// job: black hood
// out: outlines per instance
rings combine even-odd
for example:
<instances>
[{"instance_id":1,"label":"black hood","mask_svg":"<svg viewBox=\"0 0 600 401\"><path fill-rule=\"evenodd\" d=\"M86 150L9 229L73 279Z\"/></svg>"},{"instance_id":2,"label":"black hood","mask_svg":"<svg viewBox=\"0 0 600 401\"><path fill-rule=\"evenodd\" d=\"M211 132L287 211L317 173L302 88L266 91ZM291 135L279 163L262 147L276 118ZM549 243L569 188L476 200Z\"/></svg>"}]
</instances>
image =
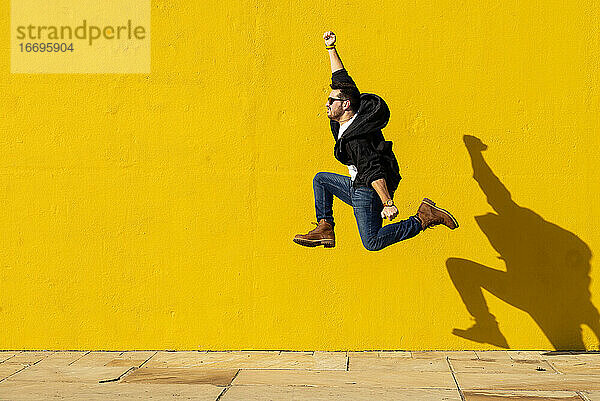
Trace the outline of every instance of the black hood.
<instances>
[{"instance_id":1,"label":"black hood","mask_svg":"<svg viewBox=\"0 0 600 401\"><path fill-rule=\"evenodd\" d=\"M361 93L361 102L356 119L344 133L343 137L347 139L360 136L366 136L375 131L378 131L382 129L388 124L390 116L390 111L387 105L383 99L377 95L368 93ZM339 131L339 123L332 121L330 123L337 125L335 132Z\"/></svg>"}]
</instances>

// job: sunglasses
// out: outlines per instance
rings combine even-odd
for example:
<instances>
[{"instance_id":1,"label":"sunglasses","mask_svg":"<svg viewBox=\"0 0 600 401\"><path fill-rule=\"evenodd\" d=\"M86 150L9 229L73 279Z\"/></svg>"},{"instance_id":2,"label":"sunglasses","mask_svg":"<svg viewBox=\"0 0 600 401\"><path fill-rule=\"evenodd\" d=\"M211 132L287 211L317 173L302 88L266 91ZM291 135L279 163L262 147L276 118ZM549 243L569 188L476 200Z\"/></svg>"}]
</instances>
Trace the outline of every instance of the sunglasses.
<instances>
[{"instance_id":1,"label":"sunglasses","mask_svg":"<svg viewBox=\"0 0 600 401\"><path fill-rule=\"evenodd\" d=\"M344 101L348 99L342 99L338 98L328 97L328 104L331 105L336 101Z\"/></svg>"}]
</instances>

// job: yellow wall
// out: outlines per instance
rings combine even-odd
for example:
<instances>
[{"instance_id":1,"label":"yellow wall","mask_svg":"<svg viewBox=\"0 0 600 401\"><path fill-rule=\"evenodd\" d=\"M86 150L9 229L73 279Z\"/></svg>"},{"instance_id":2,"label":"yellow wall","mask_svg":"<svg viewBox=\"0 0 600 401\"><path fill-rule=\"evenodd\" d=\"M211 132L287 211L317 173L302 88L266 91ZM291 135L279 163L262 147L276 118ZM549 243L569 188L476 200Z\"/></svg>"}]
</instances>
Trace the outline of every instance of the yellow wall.
<instances>
[{"instance_id":1,"label":"yellow wall","mask_svg":"<svg viewBox=\"0 0 600 401\"><path fill-rule=\"evenodd\" d=\"M598 179L599 79L599 7L593 1L561 2L370 2L351 0L340 2L224 1L215 6L205 2L155 0L152 4L152 71L150 75L10 75L8 2L2 6L0 61L0 349L480 349L495 348L452 335L453 328L465 329L473 323L446 268L448 258L461 258L501 270L506 268L497 246L513 271L501 285L505 300L483 291L511 349L541 349L558 347L571 348L578 345L579 320L594 317L592 304L600 306ZM402 216L412 215L425 195L454 212L462 227L454 232L439 228L375 254L363 250L350 207L335 203L338 246L332 250L302 248L290 241L294 234L308 231L314 218L311 180L316 171L348 172L332 156L333 143L323 106L331 74L321 35L330 28L337 33L340 56L361 90L382 95L393 113L384 135L393 142L404 178L395 197ZM504 184L515 203L490 223L487 235L474 218L494 211L476 181L462 135L475 135L490 147L483 155L499 182L488 175L483 185ZM582 339L588 348L598 348L598 340L585 325ZM462 283L478 289L477 273L461 275ZM547 325L542 328L528 313L534 311ZM526 308L514 300L525 293ZM595 255L587 264L585 252Z\"/></svg>"}]
</instances>

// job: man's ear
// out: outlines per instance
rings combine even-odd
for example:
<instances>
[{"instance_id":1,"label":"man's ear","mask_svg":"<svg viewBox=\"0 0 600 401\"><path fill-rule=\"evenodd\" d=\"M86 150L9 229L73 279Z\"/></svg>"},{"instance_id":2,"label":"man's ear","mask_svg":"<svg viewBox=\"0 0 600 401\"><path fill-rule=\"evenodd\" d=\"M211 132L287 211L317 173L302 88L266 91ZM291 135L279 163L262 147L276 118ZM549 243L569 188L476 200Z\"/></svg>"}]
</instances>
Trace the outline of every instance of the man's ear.
<instances>
[{"instance_id":1,"label":"man's ear","mask_svg":"<svg viewBox=\"0 0 600 401\"><path fill-rule=\"evenodd\" d=\"M348 99L343 101L343 110L345 111L350 109L351 105L350 100L349 101Z\"/></svg>"}]
</instances>

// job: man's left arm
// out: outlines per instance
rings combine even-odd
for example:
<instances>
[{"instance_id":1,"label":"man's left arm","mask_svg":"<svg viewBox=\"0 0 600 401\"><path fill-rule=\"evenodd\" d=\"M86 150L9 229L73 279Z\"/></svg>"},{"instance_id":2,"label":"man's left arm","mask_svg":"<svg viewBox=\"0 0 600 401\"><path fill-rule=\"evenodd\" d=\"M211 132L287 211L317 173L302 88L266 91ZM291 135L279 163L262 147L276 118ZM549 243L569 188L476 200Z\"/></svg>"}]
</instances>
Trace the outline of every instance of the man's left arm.
<instances>
[{"instance_id":1,"label":"man's left arm","mask_svg":"<svg viewBox=\"0 0 600 401\"><path fill-rule=\"evenodd\" d=\"M399 214L398 210L395 205L391 206L386 206L387 202L392 199L388 191L387 184L385 178L381 178L371 182L371 185L378 194L384 206L382 213L383 216L391 221Z\"/></svg>"},{"instance_id":2,"label":"man's left arm","mask_svg":"<svg viewBox=\"0 0 600 401\"><path fill-rule=\"evenodd\" d=\"M382 215L391 221L398 215L398 209L394 206L385 206L386 202L392 199L389 193L385 178L386 176L385 171L381 163L381 158L377 151L373 148L371 142L365 139L355 139L353 146L348 144L349 149L352 154L352 158L359 171L363 174L367 182L378 194L384 206Z\"/></svg>"}]
</instances>

